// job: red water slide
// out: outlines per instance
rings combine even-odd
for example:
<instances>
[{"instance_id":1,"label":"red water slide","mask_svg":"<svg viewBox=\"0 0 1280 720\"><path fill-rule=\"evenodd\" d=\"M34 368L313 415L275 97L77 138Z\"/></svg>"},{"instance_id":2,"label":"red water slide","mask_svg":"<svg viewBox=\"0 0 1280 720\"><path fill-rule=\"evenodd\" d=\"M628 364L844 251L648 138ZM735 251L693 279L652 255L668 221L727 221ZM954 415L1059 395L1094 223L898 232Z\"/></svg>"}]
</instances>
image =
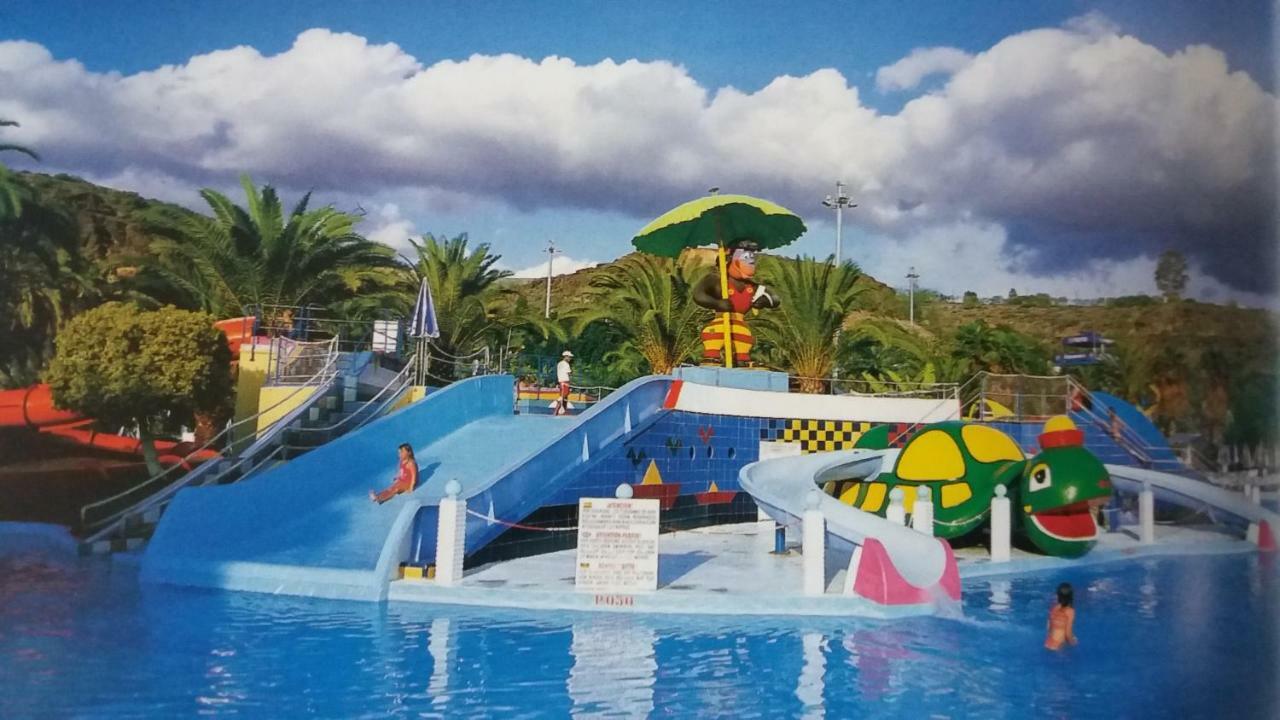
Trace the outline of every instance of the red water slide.
<instances>
[{"instance_id":1,"label":"red water slide","mask_svg":"<svg viewBox=\"0 0 1280 720\"><path fill-rule=\"evenodd\" d=\"M37 384L27 388L0 392L0 427L28 427L43 433L59 436L80 444L103 450L126 454L141 454L141 443L137 438L102 433L92 429L92 421L74 412L55 408L49 385ZM161 463L172 464L181 462L191 449L189 444L157 439L155 446ZM218 456L215 451L201 450L192 459L203 461Z\"/></svg>"},{"instance_id":2,"label":"red water slide","mask_svg":"<svg viewBox=\"0 0 1280 720\"><path fill-rule=\"evenodd\" d=\"M55 408L49 385L37 384L27 388L0 392L0 427L22 426L64 438L83 445L118 453L141 455L141 443L137 438L101 433L92 429L93 421L74 412ZM255 319L251 316L220 321L214 325L225 334L233 357L237 357L242 343L252 340ZM184 463L184 459L193 449L191 443L157 440L155 445L160 462L166 464ZM218 453L211 450L200 450L191 457L198 462L216 458Z\"/></svg>"}]
</instances>

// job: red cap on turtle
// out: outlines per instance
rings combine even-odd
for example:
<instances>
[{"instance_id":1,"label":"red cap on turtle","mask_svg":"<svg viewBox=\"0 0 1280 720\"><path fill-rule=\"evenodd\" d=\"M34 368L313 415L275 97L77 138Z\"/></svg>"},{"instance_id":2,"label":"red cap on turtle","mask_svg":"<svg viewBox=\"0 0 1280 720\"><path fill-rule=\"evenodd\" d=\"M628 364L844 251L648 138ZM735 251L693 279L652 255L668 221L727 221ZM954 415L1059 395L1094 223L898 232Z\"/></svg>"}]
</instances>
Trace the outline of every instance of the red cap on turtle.
<instances>
[{"instance_id":1,"label":"red cap on turtle","mask_svg":"<svg viewBox=\"0 0 1280 720\"><path fill-rule=\"evenodd\" d=\"M1042 449L1046 449L1058 447L1081 446L1084 444L1084 432L1079 430L1070 418L1064 415L1060 415L1051 418L1046 423L1043 431L1039 438L1039 443Z\"/></svg>"}]
</instances>

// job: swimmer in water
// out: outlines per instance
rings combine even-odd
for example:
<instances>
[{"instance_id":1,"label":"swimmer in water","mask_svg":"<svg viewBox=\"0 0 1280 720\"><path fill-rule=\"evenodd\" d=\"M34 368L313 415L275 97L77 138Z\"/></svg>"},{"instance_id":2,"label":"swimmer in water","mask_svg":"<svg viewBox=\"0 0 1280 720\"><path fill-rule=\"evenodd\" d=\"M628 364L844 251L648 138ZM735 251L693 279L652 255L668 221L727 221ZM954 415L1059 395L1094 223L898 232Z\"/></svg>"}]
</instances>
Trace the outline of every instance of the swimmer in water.
<instances>
[{"instance_id":1,"label":"swimmer in water","mask_svg":"<svg viewBox=\"0 0 1280 720\"><path fill-rule=\"evenodd\" d=\"M1058 586L1056 594L1056 602L1050 610L1047 625L1047 634L1044 645L1048 649L1057 651L1066 643L1076 646L1077 642L1073 629L1075 614L1073 603L1073 587L1068 583L1063 583Z\"/></svg>"}]
</instances>

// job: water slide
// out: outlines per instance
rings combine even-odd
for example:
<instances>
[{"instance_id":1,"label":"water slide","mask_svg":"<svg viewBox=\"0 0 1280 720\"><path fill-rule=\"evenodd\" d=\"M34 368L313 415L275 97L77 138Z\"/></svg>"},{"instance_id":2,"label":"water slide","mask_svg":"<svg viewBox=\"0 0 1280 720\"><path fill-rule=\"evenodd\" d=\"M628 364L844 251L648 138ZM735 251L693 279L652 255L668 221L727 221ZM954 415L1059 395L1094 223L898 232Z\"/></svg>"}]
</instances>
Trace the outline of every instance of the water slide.
<instances>
[{"instance_id":1,"label":"water slide","mask_svg":"<svg viewBox=\"0 0 1280 720\"><path fill-rule=\"evenodd\" d=\"M739 473L740 484L766 513L780 524L799 527L810 502L815 502L825 518L828 548L853 558L852 587L855 594L882 604L911 604L930 603L942 598L960 600L960 584L957 564L950 545L944 541L851 507L822 492L819 487L832 478L873 477L896 450L843 450L831 452L765 460L747 465Z\"/></svg>"},{"instance_id":2,"label":"water slide","mask_svg":"<svg viewBox=\"0 0 1280 720\"><path fill-rule=\"evenodd\" d=\"M1280 515L1250 501L1241 493L1218 487L1199 479L1125 465L1105 464L1115 489L1130 493L1140 493L1146 486L1150 487L1156 500L1204 512L1215 522L1246 529L1249 534L1257 533L1256 542L1264 549L1275 550L1274 532L1280 528Z\"/></svg>"},{"instance_id":3,"label":"water slide","mask_svg":"<svg viewBox=\"0 0 1280 720\"><path fill-rule=\"evenodd\" d=\"M0 427L25 427L67 439L82 445L118 453L142 455L141 444L137 438L101 433L92 429L93 421L76 413L55 408L49 385L39 384L23 389L0 391ZM181 463L189 450L189 444L157 439L155 446L161 463L167 465ZM217 455L212 451L202 451L192 457L203 462Z\"/></svg>"},{"instance_id":4,"label":"water slide","mask_svg":"<svg viewBox=\"0 0 1280 720\"><path fill-rule=\"evenodd\" d=\"M176 494L143 555L142 574L144 581L344 599L381 600L410 551L431 553L431 548L409 548L414 537L433 538L434 533L413 531L435 523L438 504L450 479L458 481L469 506L492 517L518 521L537 508L611 448L661 415L671 378L646 377L624 386L578 417L513 415L514 378L499 374L463 380L278 467L239 484L188 488ZM418 490L378 505L370 501L368 491L388 486L397 469L396 447L405 441L414 447L421 474ZM502 524L474 515L467 520L467 550L474 553L506 529Z\"/></svg>"}]
</instances>

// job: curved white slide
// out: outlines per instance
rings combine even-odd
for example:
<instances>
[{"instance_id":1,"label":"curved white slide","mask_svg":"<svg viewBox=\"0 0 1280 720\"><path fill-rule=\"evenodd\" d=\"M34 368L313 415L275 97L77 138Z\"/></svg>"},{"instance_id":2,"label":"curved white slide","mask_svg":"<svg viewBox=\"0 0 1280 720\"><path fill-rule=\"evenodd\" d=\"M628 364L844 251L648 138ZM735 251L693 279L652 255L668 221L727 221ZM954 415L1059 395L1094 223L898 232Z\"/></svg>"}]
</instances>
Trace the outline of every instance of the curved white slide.
<instances>
[{"instance_id":1,"label":"curved white slide","mask_svg":"<svg viewBox=\"0 0 1280 720\"><path fill-rule=\"evenodd\" d=\"M1197 510L1207 510L1211 513L1225 513L1250 526L1257 526L1257 543L1265 549L1275 549L1274 531L1280 528L1280 515L1250 501L1242 494L1208 484L1204 481L1168 473L1121 465L1106 464L1106 468L1115 489L1136 494L1142 491L1144 485L1149 486L1155 498L1177 505Z\"/></svg>"},{"instance_id":2,"label":"curved white slide","mask_svg":"<svg viewBox=\"0 0 1280 720\"><path fill-rule=\"evenodd\" d=\"M838 550L845 547L859 556L852 580L854 593L885 605L930 603L944 596L957 601L960 597L960 582L955 558L949 543L847 505L820 491L820 485L829 477L855 477L881 465L892 450L846 450L832 452L760 461L746 466L738 473L741 485L770 517L782 524L799 526L806 510L807 499L814 494L818 499L818 507L825 519L828 543Z\"/></svg>"}]
</instances>

